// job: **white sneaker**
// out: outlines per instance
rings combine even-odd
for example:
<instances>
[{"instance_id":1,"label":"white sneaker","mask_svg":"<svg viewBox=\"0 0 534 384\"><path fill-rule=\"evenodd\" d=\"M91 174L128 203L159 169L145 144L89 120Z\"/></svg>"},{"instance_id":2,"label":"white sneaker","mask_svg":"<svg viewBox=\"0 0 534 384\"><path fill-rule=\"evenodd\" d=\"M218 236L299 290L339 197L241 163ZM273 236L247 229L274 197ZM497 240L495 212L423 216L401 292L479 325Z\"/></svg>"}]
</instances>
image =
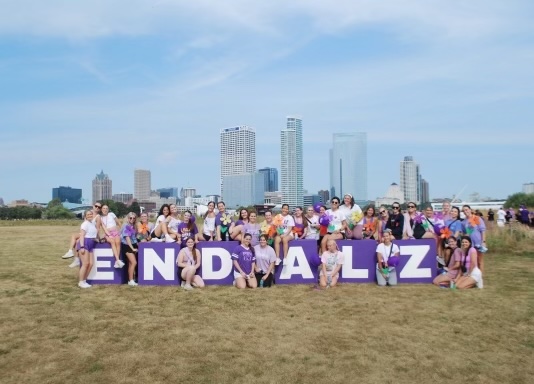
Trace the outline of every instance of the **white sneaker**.
<instances>
[{"instance_id":1,"label":"white sneaker","mask_svg":"<svg viewBox=\"0 0 534 384\"><path fill-rule=\"evenodd\" d=\"M76 257L73 261L69 266L69 268L73 268L78 267L81 265L79 257Z\"/></svg>"},{"instance_id":2,"label":"white sneaker","mask_svg":"<svg viewBox=\"0 0 534 384\"><path fill-rule=\"evenodd\" d=\"M89 287L93 286L92 285L86 282L88 281L84 280L85 285Z\"/></svg>"},{"instance_id":3,"label":"white sneaker","mask_svg":"<svg viewBox=\"0 0 534 384\"><path fill-rule=\"evenodd\" d=\"M70 249L61 257L64 259L66 259L74 257L74 253L73 253L72 249Z\"/></svg>"},{"instance_id":4,"label":"white sneaker","mask_svg":"<svg viewBox=\"0 0 534 384\"><path fill-rule=\"evenodd\" d=\"M282 260L282 264L284 265L288 265L288 261L286 257Z\"/></svg>"},{"instance_id":5,"label":"white sneaker","mask_svg":"<svg viewBox=\"0 0 534 384\"><path fill-rule=\"evenodd\" d=\"M282 260L280 258L276 258L275 265L278 266L281 262Z\"/></svg>"},{"instance_id":6,"label":"white sneaker","mask_svg":"<svg viewBox=\"0 0 534 384\"><path fill-rule=\"evenodd\" d=\"M481 277L480 280L478 284L477 285L478 288L481 289L483 288L483 280Z\"/></svg>"},{"instance_id":7,"label":"white sneaker","mask_svg":"<svg viewBox=\"0 0 534 384\"><path fill-rule=\"evenodd\" d=\"M185 286L185 281L182 281L181 284L181 288L184 288Z\"/></svg>"},{"instance_id":8,"label":"white sneaker","mask_svg":"<svg viewBox=\"0 0 534 384\"><path fill-rule=\"evenodd\" d=\"M117 260L114 265L114 268L122 268L124 264L121 265L122 262L119 260Z\"/></svg>"},{"instance_id":9,"label":"white sneaker","mask_svg":"<svg viewBox=\"0 0 534 384\"><path fill-rule=\"evenodd\" d=\"M152 242L162 242L162 239L158 238L153 238L149 241Z\"/></svg>"},{"instance_id":10,"label":"white sneaker","mask_svg":"<svg viewBox=\"0 0 534 384\"><path fill-rule=\"evenodd\" d=\"M183 288L185 290L193 290L193 287L189 284L185 284Z\"/></svg>"},{"instance_id":11,"label":"white sneaker","mask_svg":"<svg viewBox=\"0 0 534 384\"><path fill-rule=\"evenodd\" d=\"M176 242L175 241L170 235L166 234L165 237L165 242L170 243Z\"/></svg>"},{"instance_id":12,"label":"white sneaker","mask_svg":"<svg viewBox=\"0 0 534 384\"><path fill-rule=\"evenodd\" d=\"M79 287L82 288L89 288L92 286L90 285L84 281L80 281L78 284Z\"/></svg>"},{"instance_id":13,"label":"white sneaker","mask_svg":"<svg viewBox=\"0 0 534 384\"><path fill-rule=\"evenodd\" d=\"M128 280L128 285L131 286L138 286L138 282L137 284L134 280L130 280L129 282Z\"/></svg>"},{"instance_id":14,"label":"white sneaker","mask_svg":"<svg viewBox=\"0 0 534 384\"><path fill-rule=\"evenodd\" d=\"M119 260L119 263L121 268L125 266L125 263L121 260Z\"/></svg>"}]
</instances>

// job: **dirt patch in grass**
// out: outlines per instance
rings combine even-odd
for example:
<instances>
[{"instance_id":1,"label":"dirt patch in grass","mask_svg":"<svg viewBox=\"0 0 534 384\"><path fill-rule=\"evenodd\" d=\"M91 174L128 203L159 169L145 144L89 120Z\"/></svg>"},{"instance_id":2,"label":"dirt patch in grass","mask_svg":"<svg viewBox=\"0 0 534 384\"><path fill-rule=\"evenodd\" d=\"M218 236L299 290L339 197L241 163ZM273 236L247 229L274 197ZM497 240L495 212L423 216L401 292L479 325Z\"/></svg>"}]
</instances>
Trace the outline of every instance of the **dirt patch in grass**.
<instances>
[{"instance_id":1,"label":"dirt patch in grass","mask_svg":"<svg viewBox=\"0 0 534 384\"><path fill-rule=\"evenodd\" d=\"M456 292L424 285L408 285L391 288L344 284L326 291L317 291L306 285L239 291L231 287L214 287L188 292L168 287L97 286L87 290L77 289L76 271L67 267L71 260L61 260L73 226L9 226L0 228L0 368L1 383L80 383L84 382L145 383L191 382L198 383L315 383L319 382L348 383L527 383L533 375L532 308L533 253L527 251L511 254L490 252L486 258L485 289Z\"/></svg>"}]
</instances>

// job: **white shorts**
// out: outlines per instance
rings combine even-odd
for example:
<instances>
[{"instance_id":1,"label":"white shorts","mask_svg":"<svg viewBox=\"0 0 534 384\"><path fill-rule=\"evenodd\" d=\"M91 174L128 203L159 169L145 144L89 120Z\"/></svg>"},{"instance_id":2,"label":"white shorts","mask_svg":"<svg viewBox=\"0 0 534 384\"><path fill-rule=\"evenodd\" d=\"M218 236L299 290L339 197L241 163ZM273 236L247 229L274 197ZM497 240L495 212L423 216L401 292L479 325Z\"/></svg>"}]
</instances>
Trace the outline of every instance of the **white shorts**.
<instances>
[{"instance_id":1,"label":"white shorts","mask_svg":"<svg viewBox=\"0 0 534 384\"><path fill-rule=\"evenodd\" d=\"M479 268L477 267L476 267L471 271L470 276L471 278L475 280L476 284L476 286L480 288L480 284L482 281L482 274Z\"/></svg>"},{"instance_id":2,"label":"white shorts","mask_svg":"<svg viewBox=\"0 0 534 384\"><path fill-rule=\"evenodd\" d=\"M242 278L242 276L238 271L234 270L234 279L238 278Z\"/></svg>"}]
</instances>

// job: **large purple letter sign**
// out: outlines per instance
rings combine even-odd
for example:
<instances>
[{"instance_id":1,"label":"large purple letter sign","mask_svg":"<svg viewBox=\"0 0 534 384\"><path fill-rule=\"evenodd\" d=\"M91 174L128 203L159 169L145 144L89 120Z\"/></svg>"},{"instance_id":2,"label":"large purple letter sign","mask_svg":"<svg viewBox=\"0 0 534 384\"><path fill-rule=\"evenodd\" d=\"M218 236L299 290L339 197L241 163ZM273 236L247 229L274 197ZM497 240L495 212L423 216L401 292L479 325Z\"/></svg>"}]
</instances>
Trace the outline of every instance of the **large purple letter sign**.
<instances>
[{"instance_id":1,"label":"large purple letter sign","mask_svg":"<svg viewBox=\"0 0 534 384\"><path fill-rule=\"evenodd\" d=\"M114 268L115 259L110 245L106 243L107 244L96 244L94 251L93 266L88 276L88 283L93 284L123 284L127 282L127 271L126 267L119 269Z\"/></svg>"},{"instance_id":2,"label":"large purple letter sign","mask_svg":"<svg viewBox=\"0 0 534 384\"><path fill-rule=\"evenodd\" d=\"M176 263L179 247L174 243L140 243L138 255L138 284L143 285L180 285L180 280ZM397 269L398 283L431 283L436 274L436 242L430 238L421 240L404 240L395 242L400 248L400 261ZM317 248L315 240L297 240L290 243L286 262L275 269L276 284L316 283L317 279ZM371 240L352 241L348 240L337 241L339 249L344 253L344 263L341 271L340 282L351 283L374 283L376 279L376 242ZM231 285L233 281L233 265L230 254L239 243L233 242L202 242L197 245L203 258L199 273L207 285ZM114 258L108 244L98 246L95 250L95 263L88 280L92 283L101 284L118 284L126 282L126 268L113 269Z\"/></svg>"}]
</instances>

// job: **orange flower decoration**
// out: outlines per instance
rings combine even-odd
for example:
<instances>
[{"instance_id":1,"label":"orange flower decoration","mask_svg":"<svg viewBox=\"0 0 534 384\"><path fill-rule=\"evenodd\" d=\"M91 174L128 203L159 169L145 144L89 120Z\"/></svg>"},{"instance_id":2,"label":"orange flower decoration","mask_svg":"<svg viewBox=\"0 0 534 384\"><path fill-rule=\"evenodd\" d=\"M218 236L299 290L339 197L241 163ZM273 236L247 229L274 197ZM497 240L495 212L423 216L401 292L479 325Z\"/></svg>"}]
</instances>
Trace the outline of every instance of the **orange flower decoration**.
<instances>
[{"instance_id":1,"label":"orange flower decoration","mask_svg":"<svg viewBox=\"0 0 534 384\"><path fill-rule=\"evenodd\" d=\"M283 216L281 214L277 214L273 219L273 224L276 226L281 226L283 223Z\"/></svg>"},{"instance_id":2,"label":"orange flower decoration","mask_svg":"<svg viewBox=\"0 0 534 384\"><path fill-rule=\"evenodd\" d=\"M447 227L445 227L440 230L440 237L443 239L448 239L451 235L452 237L452 233L451 230Z\"/></svg>"},{"instance_id":3,"label":"orange flower decoration","mask_svg":"<svg viewBox=\"0 0 534 384\"><path fill-rule=\"evenodd\" d=\"M471 226L474 227L480 224L480 217L476 215L472 215L469 219L469 221L468 221Z\"/></svg>"},{"instance_id":4,"label":"orange flower decoration","mask_svg":"<svg viewBox=\"0 0 534 384\"><path fill-rule=\"evenodd\" d=\"M365 231L363 232L374 232L376 227L376 225L375 221L372 222L364 224L363 230Z\"/></svg>"},{"instance_id":5,"label":"orange flower decoration","mask_svg":"<svg viewBox=\"0 0 534 384\"><path fill-rule=\"evenodd\" d=\"M138 232L145 235L148 234L149 230L149 228L147 224L139 223L138 230Z\"/></svg>"},{"instance_id":6,"label":"orange flower decoration","mask_svg":"<svg viewBox=\"0 0 534 384\"><path fill-rule=\"evenodd\" d=\"M299 235L297 236L301 236L303 233L303 228L298 227L294 226L292 229L292 231L293 233Z\"/></svg>"}]
</instances>

